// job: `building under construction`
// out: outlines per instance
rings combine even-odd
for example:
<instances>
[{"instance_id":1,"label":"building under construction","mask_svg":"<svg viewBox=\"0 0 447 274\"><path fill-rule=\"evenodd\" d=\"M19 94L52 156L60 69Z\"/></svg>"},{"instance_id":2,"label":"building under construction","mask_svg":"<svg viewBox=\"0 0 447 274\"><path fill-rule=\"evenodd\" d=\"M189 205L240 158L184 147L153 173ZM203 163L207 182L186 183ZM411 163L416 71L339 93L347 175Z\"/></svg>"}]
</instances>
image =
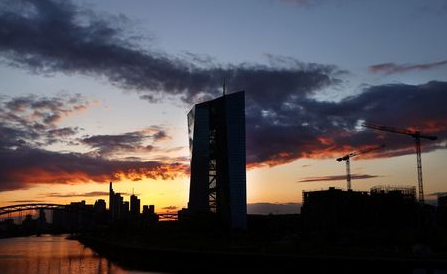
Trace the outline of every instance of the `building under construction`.
<instances>
[{"instance_id":1,"label":"building under construction","mask_svg":"<svg viewBox=\"0 0 447 274\"><path fill-rule=\"evenodd\" d=\"M351 227L365 224L366 219L364 214L368 207L367 203L369 197L368 192L348 190L347 191L333 187L326 190L308 191L303 191L303 204L301 210L304 222L313 228L318 229L333 229L346 226Z\"/></svg>"},{"instance_id":2,"label":"building under construction","mask_svg":"<svg viewBox=\"0 0 447 274\"><path fill-rule=\"evenodd\" d=\"M416 188L413 186L394 186L381 185L373 187L370 190L370 195L373 197L378 197L382 196L383 198L390 199L395 199L397 198L402 199L408 201L415 202L416 200Z\"/></svg>"},{"instance_id":3,"label":"building under construction","mask_svg":"<svg viewBox=\"0 0 447 274\"><path fill-rule=\"evenodd\" d=\"M309 191L303 191L303 205L301 211L306 224L315 229L330 229L364 227L375 228L381 228L401 226L409 227L417 225L419 216L418 211L419 205L416 201L416 188L404 186L377 186L370 189L370 192L362 191L344 190L331 187L327 190Z\"/></svg>"}]
</instances>

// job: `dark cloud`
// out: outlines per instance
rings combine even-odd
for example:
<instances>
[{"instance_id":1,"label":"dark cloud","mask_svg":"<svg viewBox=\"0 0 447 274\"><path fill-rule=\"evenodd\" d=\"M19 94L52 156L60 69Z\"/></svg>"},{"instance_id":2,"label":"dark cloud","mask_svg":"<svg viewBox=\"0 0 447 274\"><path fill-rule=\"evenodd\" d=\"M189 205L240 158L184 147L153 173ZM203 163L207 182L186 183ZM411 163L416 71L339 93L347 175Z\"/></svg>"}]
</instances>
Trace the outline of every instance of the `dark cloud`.
<instances>
[{"instance_id":1,"label":"dark cloud","mask_svg":"<svg viewBox=\"0 0 447 274\"><path fill-rule=\"evenodd\" d=\"M37 203L42 203L46 201L40 200L31 199L27 199L25 200L16 200L8 201L8 203L22 204Z\"/></svg>"},{"instance_id":2,"label":"dark cloud","mask_svg":"<svg viewBox=\"0 0 447 274\"><path fill-rule=\"evenodd\" d=\"M153 101L165 96L180 96L183 100L190 102L213 97L220 93L223 78L225 77L232 86L238 89L252 90L254 101L262 100L266 102L272 98L284 99L293 93L310 92L337 81L333 76L338 70L335 66L310 65L297 62L291 67L279 68L253 64L229 65L195 64L187 60L169 56L163 53L146 50L127 38L125 25L116 23L124 21L110 16L101 16L88 10L77 7L68 1L63 0L19 1L7 1L0 9L0 55L12 65L25 68L37 72L53 73L58 72L69 74L78 73L96 76L104 76L112 83L124 88L139 91L142 99Z\"/></svg>"},{"instance_id":3,"label":"dark cloud","mask_svg":"<svg viewBox=\"0 0 447 274\"><path fill-rule=\"evenodd\" d=\"M250 214L259 214L263 215L274 214L299 214L300 212L301 207L301 203L250 203L248 204L247 205L247 213Z\"/></svg>"},{"instance_id":4,"label":"dark cloud","mask_svg":"<svg viewBox=\"0 0 447 274\"><path fill-rule=\"evenodd\" d=\"M48 131L49 134L53 136L60 137L65 137L72 136L76 134L80 131L79 127L65 127L63 128L53 129Z\"/></svg>"},{"instance_id":5,"label":"dark cloud","mask_svg":"<svg viewBox=\"0 0 447 274\"><path fill-rule=\"evenodd\" d=\"M159 152L163 150L153 144L163 140L170 139L165 130L158 126L152 126L139 131L135 131L122 134L112 135L96 135L83 138L79 141L95 149L95 155L103 157L108 157L120 155L128 155L134 153L144 153ZM146 143L150 140L151 144Z\"/></svg>"},{"instance_id":6,"label":"dark cloud","mask_svg":"<svg viewBox=\"0 0 447 274\"><path fill-rule=\"evenodd\" d=\"M175 206L166 206L168 207L164 207L161 209L166 210L175 210L179 208Z\"/></svg>"},{"instance_id":7,"label":"dark cloud","mask_svg":"<svg viewBox=\"0 0 447 274\"><path fill-rule=\"evenodd\" d=\"M447 60L443 60L443 61L434 62L430 63L416 64L405 64L385 63L373 65L372 65L368 68L370 72L375 73L391 74L398 73L403 73L411 71L424 70L428 70L444 66L447 66Z\"/></svg>"},{"instance_id":8,"label":"dark cloud","mask_svg":"<svg viewBox=\"0 0 447 274\"><path fill-rule=\"evenodd\" d=\"M84 154L74 153L59 153L29 148L13 149L0 149L0 156L0 190L10 190L33 187L37 184L74 184L94 182L103 183L111 181L129 180L138 181L145 178L169 180L177 176L182 176L187 168L184 164L176 163L169 164L153 161L125 161L109 160L97 157L91 157Z\"/></svg>"},{"instance_id":9,"label":"dark cloud","mask_svg":"<svg viewBox=\"0 0 447 274\"><path fill-rule=\"evenodd\" d=\"M367 154L363 157L387 157L414 153L414 144L412 139L406 136L360 128L361 122L366 122L410 129L417 129L429 134L438 136L438 141L423 141L423 151L427 152L440 148L444 148L447 140L447 109L443 106L447 99L447 82L434 82L418 85L395 84L367 87L360 94L346 98L338 102L327 102L301 97L286 101L276 101L277 107L265 110L261 109L260 104L247 109L247 154L249 167L255 167L261 165L275 165L289 162L301 158L316 158L320 159L340 157L349 152L379 144L386 143L386 148Z\"/></svg>"},{"instance_id":10,"label":"dark cloud","mask_svg":"<svg viewBox=\"0 0 447 274\"><path fill-rule=\"evenodd\" d=\"M158 97L157 99L154 95L144 94L146 95L141 95L139 98L143 100L145 100L151 103L157 103L161 101Z\"/></svg>"},{"instance_id":11,"label":"dark cloud","mask_svg":"<svg viewBox=\"0 0 447 274\"><path fill-rule=\"evenodd\" d=\"M136 158L129 158L124 161L120 160L107 159L107 156L113 156L120 153L141 152L146 153L153 150L164 151L151 145L146 145L143 141L159 142L170 138L162 128L157 126L148 127L140 131L132 132L119 135L106 135L85 137L79 141L95 149L95 151L86 153L71 153L53 152L45 150L45 146L58 142L70 144L77 140L76 135L82 130L77 127L57 127L57 121L63 117L85 108L88 104L80 95L71 96L63 95L56 98L40 97L31 95L26 97L2 98L0 112L0 175L0 190L10 190L28 188L40 184L71 184L93 182L102 182L126 180L138 181L147 178L167 180L188 173L188 168L168 157L163 161L146 161ZM71 193L66 197L91 197L102 194L98 192L90 193Z\"/></svg>"},{"instance_id":12,"label":"dark cloud","mask_svg":"<svg viewBox=\"0 0 447 274\"><path fill-rule=\"evenodd\" d=\"M54 73L79 74L104 77L114 84L129 90L136 91L142 99L154 102L164 98L180 97L184 102L192 103L215 97L221 93L222 79L226 77L228 90L246 90L247 154L248 167L283 164L302 158L333 158L372 145L386 143L388 149L367 154L371 157L384 157L414 153L412 141L408 138L369 130L360 130L356 127L363 121L405 128L416 128L439 136L439 142L424 142L423 151L445 148L447 136L447 110L444 106L447 95L445 82L431 82L419 85L396 84L367 87L361 93L336 102L325 102L314 99L315 93L324 89L338 90L340 79L346 72L332 65L302 63L292 58L277 56L268 56L270 65L250 64L217 64L211 59L190 55L183 59L143 48L127 36L126 19L96 14L92 11L75 6L71 2L58 0L25 1L25 0L4 1L0 9L0 56L11 65L20 67L39 73ZM107 153L109 146L100 145L112 140L98 137L90 143L100 152ZM59 117L41 114L43 122L32 126L54 123ZM18 111L23 104L18 101L10 106ZM131 136L124 136L125 140L118 144L126 146ZM141 146L137 141L130 144ZM21 135L18 131L10 135ZM161 132L159 138L165 138Z\"/></svg>"},{"instance_id":13,"label":"dark cloud","mask_svg":"<svg viewBox=\"0 0 447 274\"><path fill-rule=\"evenodd\" d=\"M148 137L140 132L132 132L119 135L97 135L89 137L82 139L82 143L86 144L96 149L98 154L101 156L106 156L120 152L133 152L137 151L144 152L151 152L154 147L150 145L144 146L142 144L145 139Z\"/></svg>"},{"instance_id":14,"label":"dark cloud","mask_svg":"<svg viewBox=\"0 0 447 274\"><path fill-rule=\"evenodd\" d=\"M436 193L431 193L427 195L430 196L435 196L439 197L443 196L447 196L447 192L434 192Z\"/></svg>"},{"instance_id":15,"label":"dark cloud","mask_svg":"<svg viewBox=\"0 0 447 274\"><path fill-rule=\"evenodd\" d=\"M86 197L98 197L109 196L109 192L101 191L92 191L94 192L76 193L47 193L41 194L42 197L59 198L67 198ZM130 195L132 194L126 193L121 193L119 194L126 195Z\"/></svg>"},{"instance_id":16,"label":"dark cloud","mask_svg":"<svg viewBox=\"0 0 447 274\"><path fill-rule=\"evenodd\" d=\"M300 183L309 182L313 182L332 181L345 181L346 179L346 175L332 175L330 176L308 177L301 179L303 180L297 181ZM377 175L359 174L351 174L351 178L356 180L363 179L369 179L373 178L382 177Z\"/></svg>"},{"instance_id":17,"label":"dark cloud","mask_svg":"<svg viewBox=\"0 0 447 274\"><path fill-rule=\"evenodd\" d=\"M27 146L37 146L39 147L57 142L69 141L71 137L77 134L81 129L78 127L70 127L58 128L57 124L63 117L67 117L88 107L89 103L85 98L78 94L72 95L62 94L57 97L40 97L33 95L29 95L25 97L14 97L12 98L4 97L0 99L0 132L2 136L0 143L0 147L7 148L11 148Z\"/></svg>"}]
</instances>

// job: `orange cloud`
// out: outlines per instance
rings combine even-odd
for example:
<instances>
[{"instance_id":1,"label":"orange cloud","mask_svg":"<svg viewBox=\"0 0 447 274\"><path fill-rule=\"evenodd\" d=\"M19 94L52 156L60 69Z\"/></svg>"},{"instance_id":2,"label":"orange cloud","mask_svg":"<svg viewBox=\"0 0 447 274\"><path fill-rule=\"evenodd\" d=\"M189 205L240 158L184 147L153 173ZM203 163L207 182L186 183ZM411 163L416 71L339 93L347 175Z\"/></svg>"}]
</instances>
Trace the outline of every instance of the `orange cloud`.
<instances>
[{"instance_id":1,"label":"orange cloud","mask_svg":"<svg viewBox=\"0 0 447 274\"><path fill-rule=\"evenodd\" d=\"M181 163L169 163L154 161L127 161L109 160L97 157L89 157L88 155L71 153L66 154L33 149L4 152L0 153L0 158L10 159L7 161L1 161L7 164L0 166L0 189L7 190L26 188L30 187L36 184L76 184L93 182L102 183L113 181L122 181L126 180L139 181L144 179L165 180L169 180L183 176L188 173L188 165Z\"/></svg>"}]
</instances>

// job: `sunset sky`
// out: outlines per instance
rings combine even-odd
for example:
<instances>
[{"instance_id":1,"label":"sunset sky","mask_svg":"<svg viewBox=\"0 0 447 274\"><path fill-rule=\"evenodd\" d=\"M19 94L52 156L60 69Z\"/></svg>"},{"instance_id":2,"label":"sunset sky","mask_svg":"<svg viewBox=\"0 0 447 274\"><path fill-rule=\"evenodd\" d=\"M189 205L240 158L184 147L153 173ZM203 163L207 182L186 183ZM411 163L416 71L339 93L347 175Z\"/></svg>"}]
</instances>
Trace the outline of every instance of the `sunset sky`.
<instances>
[{"instance_id":1,"label":"sunset sky","mask_svg":"<svg viewBox=\"0 0 447 274\"><path fill-rule=\"evenodd\" d=\"M416 158L413 139L407 136L361 128L363 122L421 131L438 137L437 141L422 140L422 162L426 200L435 200L437 194L447 192L447 2L443 0L255 0L233 1L71 0L0 0L0 206L33 202L66 203L83 200L93 204L96 199L107 199L108 182L112 181L117 192L124 193L126 201L132 191L139 195L143 204L155 204L157 211L176 210L187 206L189 189L189 160L187 114L194 104L220 96L224 77L228 93L242 90L246 92L247 196L248 204L268 207L272 204L302 203L302 190L322 189L331 186L346 188L345 165L334 159L353 151L385 143L385 148L352 159L353 189L367 190L376 185L417 185Z\"/></svg>"}]
</instances>

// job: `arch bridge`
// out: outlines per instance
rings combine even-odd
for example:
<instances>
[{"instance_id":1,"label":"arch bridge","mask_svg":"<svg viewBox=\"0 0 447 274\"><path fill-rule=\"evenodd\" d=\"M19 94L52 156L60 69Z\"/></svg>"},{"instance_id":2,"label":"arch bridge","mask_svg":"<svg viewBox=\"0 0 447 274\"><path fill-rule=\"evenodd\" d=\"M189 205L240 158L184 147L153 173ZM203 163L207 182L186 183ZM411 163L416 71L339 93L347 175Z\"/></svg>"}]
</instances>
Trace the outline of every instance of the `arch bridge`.
<instances>
[{"instance_id":1,"label":"arch bridge","mask_svg":"<svg viewBox=\"0 0 447 274\"><path fill-rule=\"evenodd\" d=\"M30 203L28 204L20 204L2 207L0 207L0 216L22 211L39 210L66 210L73 209L68 205L48 203ZM78 207L74 207L78 210L89 210L86 208Z\"/></svg>"}]
</instances>

